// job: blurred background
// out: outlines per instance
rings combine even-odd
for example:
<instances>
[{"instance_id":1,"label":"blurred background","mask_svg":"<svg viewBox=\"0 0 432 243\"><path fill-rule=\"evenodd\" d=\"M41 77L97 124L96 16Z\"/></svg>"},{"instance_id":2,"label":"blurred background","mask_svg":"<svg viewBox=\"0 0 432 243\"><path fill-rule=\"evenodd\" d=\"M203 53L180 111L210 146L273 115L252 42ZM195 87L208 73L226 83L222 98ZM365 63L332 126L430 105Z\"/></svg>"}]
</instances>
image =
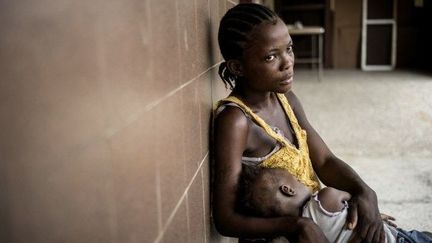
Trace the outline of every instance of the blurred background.
<instances>
[{"instance_id":1,"label":"blurred background","mask_svg":"<svg viewBox=\"0 0 432 243\"><path fill-rule=\"evenodd\" d=\"M229 94L217 74L218 66L222 60L217 43L218 24L225 11L240 2L229 0L95 0L91 1L43 0L0 0L0 242L237 242L217 234L211 222L209 181L210 167L209 141L212 108L215 102ZM267 5L278 13L290 27L297 59L294 90L302 101L309 119L335 154L345 160L377 191L381 211L395 216L399 225L406 229L432 230L432 97L432 51L430 27L432 20L432 3L428 0L271 0L255 2Z\"/></svg>"}]
</instances>

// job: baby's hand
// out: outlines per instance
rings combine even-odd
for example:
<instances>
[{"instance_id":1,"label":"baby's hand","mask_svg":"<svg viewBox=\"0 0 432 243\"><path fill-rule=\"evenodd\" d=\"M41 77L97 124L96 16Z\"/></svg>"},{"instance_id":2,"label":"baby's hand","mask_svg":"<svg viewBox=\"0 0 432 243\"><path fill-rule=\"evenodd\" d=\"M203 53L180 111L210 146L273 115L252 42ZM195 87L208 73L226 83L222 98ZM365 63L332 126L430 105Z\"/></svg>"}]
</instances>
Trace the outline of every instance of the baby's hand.
<instances>
[{"instance_id":1,"label":"baby's hand","mask_svg":"<svg viewBox=\"0 0 432 243\"><path fill-rule=\"evenodd\" d=\"M392 216L382 213L381 214L381 219L389 225L394 227L397 228L397 226L393 221L397 220Z\"/></svg>"}]
</instances>

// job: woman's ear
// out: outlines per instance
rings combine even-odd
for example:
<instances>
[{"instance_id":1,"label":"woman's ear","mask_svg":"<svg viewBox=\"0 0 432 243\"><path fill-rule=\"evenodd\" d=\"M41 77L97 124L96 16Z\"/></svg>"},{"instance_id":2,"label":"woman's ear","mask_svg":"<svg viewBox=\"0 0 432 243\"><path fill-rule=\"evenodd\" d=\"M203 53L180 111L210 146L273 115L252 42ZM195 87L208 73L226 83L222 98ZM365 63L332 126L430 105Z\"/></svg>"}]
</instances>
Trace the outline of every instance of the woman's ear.
<instances>
[{"instance_id":1,"label":"woman's ear","mask_svg":"<svg viewBox=\"0 0 432 243\"><path fill-rule=\"evenodd\" d=\"M233 59L226 61L227 65L228 70L234 75L240 77L243 76L243 68L242 64L239 60Z\"/></svg>"},{"instance_id":2,"label":"woman's ear","mask_svg":"<svg viewBox=\"0 0 432 243\"><path fill-rule=\"evenodd\" d=\"M282 193L283 194L290 197L291 196L295 196L296 194L295 190L288 185L284 185L286 184L282 185L279 188Z\"/></svg>"}]
</instances>

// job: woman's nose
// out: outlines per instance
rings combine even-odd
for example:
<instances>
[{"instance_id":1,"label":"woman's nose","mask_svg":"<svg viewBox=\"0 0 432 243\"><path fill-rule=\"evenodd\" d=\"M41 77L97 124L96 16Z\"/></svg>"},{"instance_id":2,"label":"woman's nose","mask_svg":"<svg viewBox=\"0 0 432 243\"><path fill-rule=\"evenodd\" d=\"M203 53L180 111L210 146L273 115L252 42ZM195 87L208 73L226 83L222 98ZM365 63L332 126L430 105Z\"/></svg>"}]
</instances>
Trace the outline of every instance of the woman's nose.
<instances>
[{"instance_id":1,"label":"woman's nose","mask_svg":"<svg viewBox=\"0 0 432 243\"><path fill-rule=\"evenodd\" d=\"M288 53L284 53L284 55L282 55L282 60L280 69L283 70L285 70L291 68L294 62L294 56L293 58L292 54Z\"/></svg>"}]
</instances>

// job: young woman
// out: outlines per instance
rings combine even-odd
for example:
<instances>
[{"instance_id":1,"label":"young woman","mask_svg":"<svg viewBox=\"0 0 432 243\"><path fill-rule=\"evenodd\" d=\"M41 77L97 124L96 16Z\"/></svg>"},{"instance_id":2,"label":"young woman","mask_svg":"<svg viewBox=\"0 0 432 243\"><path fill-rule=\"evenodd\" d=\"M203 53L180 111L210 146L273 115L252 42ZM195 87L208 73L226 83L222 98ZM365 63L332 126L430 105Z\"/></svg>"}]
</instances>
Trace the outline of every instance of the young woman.
<instances>
[{"instance_id":1,"label":"young woman","mask_svg":"<svg viewBox=\"0 0 432 243\"><path fill-rule=\"evenodd\" d=\"M294 216L263 218L245 215L236 210L236 193L243 163L255 166L286 169L313 192L320 189L318 178L326 185L348 192L352 195L346 225L351 229L357 227L356 242L384 242L383 225L377 205L376 193L344 162L333 155L319 135L309 123L298 99L291 89L294 75L294 61L293 44L285 24L275 13L261 5L255 4L239 4L228 11L220 22L218 39L221 52L225 60L219 68L219 73L225 84L231 87L232 91L229 97L219 102L214 125L215 132L214 143L215 164L213 190L213 215L217 229L223 235L242 238L263 238L279 236L285 236L299 242L327 242L324 234L311 219Z\"/></svg>"}]
</instances>

